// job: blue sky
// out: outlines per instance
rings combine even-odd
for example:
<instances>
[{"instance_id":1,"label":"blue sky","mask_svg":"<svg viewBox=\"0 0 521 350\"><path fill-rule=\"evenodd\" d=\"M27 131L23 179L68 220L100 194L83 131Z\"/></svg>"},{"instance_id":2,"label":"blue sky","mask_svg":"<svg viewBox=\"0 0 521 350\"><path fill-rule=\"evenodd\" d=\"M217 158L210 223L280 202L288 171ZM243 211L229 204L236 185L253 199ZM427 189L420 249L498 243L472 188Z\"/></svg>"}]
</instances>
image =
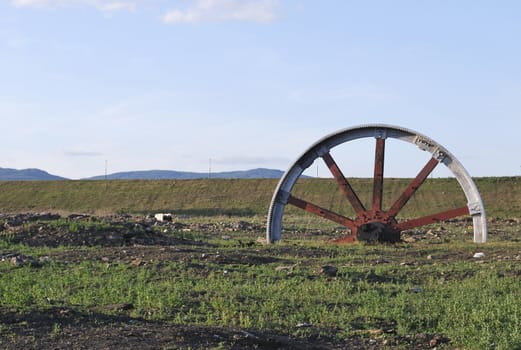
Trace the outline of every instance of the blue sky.
<instances>
[{"instance_id":1,"label":"blue sky","mask_svg":"<svg viewBox=\"0 0 521 350\"><path fill-rule=\"evenodd\" d=\"M432 137L455 155L473 176L509 176L521 174L521 1L443 1L171 0L4 0L0 2L0 116L3 125L0 141L0 167L19 168L37 167L71 179L103 174L106 163L109 173L129 170L164 169L207 172L211 161L212 172L263 167L286 170L301 153L320 138L339 129L367 123L385 123L409 128ZM371 176L373 143L362 143L337 156L346 176ZM400 144L386 162L386 175L413 177L425 162L417 159L418 148ZM328 175L321 163L309 169L308 174ZM440 169L434 176L449 176Z\"/></svg>"}]
</instances>

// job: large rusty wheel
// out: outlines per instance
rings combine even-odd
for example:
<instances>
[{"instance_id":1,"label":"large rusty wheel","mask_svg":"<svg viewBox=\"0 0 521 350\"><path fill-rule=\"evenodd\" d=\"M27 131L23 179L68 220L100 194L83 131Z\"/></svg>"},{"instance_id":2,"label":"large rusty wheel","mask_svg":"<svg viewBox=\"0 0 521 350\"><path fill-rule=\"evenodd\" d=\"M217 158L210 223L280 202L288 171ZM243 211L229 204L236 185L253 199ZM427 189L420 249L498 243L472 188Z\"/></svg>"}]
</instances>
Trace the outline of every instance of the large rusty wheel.
<instances>
[{"instance_id":1,"label":"large rusty wheel","mask_svg":"<svg viewBox=\"0 0 521 350\"><path fill-rule=\"evenodd\" d=\"M400 233L405 230L465 215L471 215L473 219L474 243L485 243L487 238L487 227L484 206L476 186L469 174L457 159L442 146L428 137L414 131L396 126L380 124L371 124L341 130L325 137L314 144L289 168L281 179L274 193L268 214L267 231L267 242L280 241L285 205L290 204L306 211L344 226L350 230L350 234L341 240L345 242L360 240L396 242L400 240ZM439 163L443 163L454 175L465 194L467 205L427 216L399 221L396 216L402 209ZM402 193L386 211L382 207L382 199L384 180L385 143L387 138L393 138L416 145L422 150L432 154L430 159ZM375 148L374 174L372 190L372 202L369 209L365 207L340 169L330 152L333 148L341 144L362 138L375 138ZM291 193L295 184L305 170L311 166L318 157L324 161L345 197L354 210L356 217L350 218L297 197Z\"/></svg>"}]
</instances>

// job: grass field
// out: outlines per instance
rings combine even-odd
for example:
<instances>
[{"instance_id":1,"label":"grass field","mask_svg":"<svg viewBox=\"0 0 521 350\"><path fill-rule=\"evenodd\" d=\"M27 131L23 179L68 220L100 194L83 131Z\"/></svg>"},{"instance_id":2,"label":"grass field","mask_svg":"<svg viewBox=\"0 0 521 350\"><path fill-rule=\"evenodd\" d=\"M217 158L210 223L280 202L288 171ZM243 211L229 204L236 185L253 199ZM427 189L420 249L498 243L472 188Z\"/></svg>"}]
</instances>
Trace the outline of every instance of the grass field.
<instances>
[{"instance_id":1,"label":"grass field","mask_svg":"<svg viewBox=\"0 0 521 350\"><path fill-rule=\"evenodd\" d=\"M167 244L113 245L108 238L95 245L70 244L54 246L34 240L16 241L16 236L37 237L61 235L77 238L78 243L93 231L112 236L121 225L97 220L74 224L68 219L28 223L0 239L0 252L5 256L32 257L27 264L0 263L0 310L5 316L0 323L0 345L14 348L23 344L36 348L45 340L49 347L60 348L87 341L92 347L107 346L109 340L103 336L93 338L92 333L103 334L124 344L128 339L119 334L122 327L148 327L145 336L134 338L133 346L143 346L147 340L157 348L299 348L303 344L323 348L371 348L408 349L426 348L449 349L515 349L521 347L521 282L521 233L517 221L494 221L491 225L490 242L485 245L472 244L467 221L432 225L420 231L409 232L407 242L391 245L382 244L337 246L328 242L335 233L323 232L319 237L312 231L286 232L283 240L275 245L266 246L255 242L263 233L261 218L251 217L251 223L241 230L235 217L207 217L194 224L188 219L180 219L174 223L153 227L153 231L138 230L147 237L162 235L176 240ZM176 336L174 329L180 326L206 330L211 333ZM339 270L329 275L321 270L325 266L334 266ZM153 333L164 327L170 330L160 335ZM477 251L485 253L483 258L472 258ZM48 320L41 315L53 313L60 312Z\"/></svg>"},{"instance_id":2,"label":"grass field","mask_svg":"<svg viewBox=\"0 0 521 350\"><path fill-rule=\"evenodd\" d=\"M3 212L46 211L114 213L118 212L147 213L166 210L175 213L173 222L158 224L140 215L130 218L99 217L91 216L30 221L11 226L6 215L0 237L0 348L52 348L235 349L251 348L266 349L521 349L521 224L519 212L519 178L477 179L489 216L501 218L489 221L489 242L481 245L472 243L472 229L469 219L454 220L404 232L404 241L397 244L360 244L337 246L329 241L344 234L334 225L315 221L296 211L288 210L282 240L272 246L257 242L265 233L265 214L276 180L144 181L0 183ZM416 215L464 200L452 179L429 179L404 215ZM335 189L328 180L306 180L297 184L294 192L336 208ZM394 197L408 182L394 179L386 188L386 196ZM361 178L356 184L362 197L366 196ZM478 252L485 253L480 259L472 257Z\"/></svg>"}]
</instances>

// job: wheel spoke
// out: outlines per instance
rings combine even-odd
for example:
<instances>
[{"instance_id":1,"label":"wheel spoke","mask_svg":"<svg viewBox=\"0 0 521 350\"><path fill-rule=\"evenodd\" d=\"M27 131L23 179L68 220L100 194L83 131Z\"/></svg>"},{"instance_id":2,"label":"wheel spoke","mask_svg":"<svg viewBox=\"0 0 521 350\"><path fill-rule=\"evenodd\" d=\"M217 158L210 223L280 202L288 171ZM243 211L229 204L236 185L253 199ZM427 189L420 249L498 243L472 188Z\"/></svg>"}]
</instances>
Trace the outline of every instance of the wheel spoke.
<instances>
[{"instance_id":1,"label":"wheel spoke","mask_svg":"<svg viewBox=\"0 0 521 350\"><path fill-rule=\"evenodd\" d=\"M402 209L417 190L423 183L429 175L433 170L439 163L435 158L431 158L429 161L419 173L416 177L408 186L400 196L395 202L387 213L390 216L395 216Z\"/></svg>"},{"instance_id":2,"label":"wheel spoke","mask_svg":"<svg viewBox=\"0 0 521 350\"><path fill-rule=\"evenodd\" d=\"M398 224L395 227L401 231L406 230L425 225L449 219L460 216L469 214L469 210L467 206L455 209L454 209L431 215L420 218L405 221Z\"/></svg>"},{"instance_id":3,"label":"wheel spoke","mask_svg":"<svg viewBox=\"0 0 521 350\"><path fill-rule=\"evenodd\" d=\"M306 211L316 215L327 219L347 227L352 230L356 230L356 227L354 221L346 217L323 208L314 204L310 203L306 201L290 195L288 199L288 203L293 205Z\"/></svg>"},{"instance_id":4,"label":"wheel spoke","mask_svg":"<svg viewBox=\"0 0 521 350\"><path fill-rule=\"evenodd\" d=\"M373 191L373 211L381 211L382 207L383 181L384 165L385 143L385 139L380 137L376 139L375 160L374 174Z\"/></svg>"},{"instance_id":5,"label":"wheel spoke","mask_svg":"<svg viewBox=\"0 0 521 350\"><path fill-rule=\"evenodd\" d=\"M322 156L323 159L332 174L336 180L340 188L353 207L357 215L360 216L366 210L359 198L341 171L329 152L328 152Z\"/></svg>"}]
</instances>

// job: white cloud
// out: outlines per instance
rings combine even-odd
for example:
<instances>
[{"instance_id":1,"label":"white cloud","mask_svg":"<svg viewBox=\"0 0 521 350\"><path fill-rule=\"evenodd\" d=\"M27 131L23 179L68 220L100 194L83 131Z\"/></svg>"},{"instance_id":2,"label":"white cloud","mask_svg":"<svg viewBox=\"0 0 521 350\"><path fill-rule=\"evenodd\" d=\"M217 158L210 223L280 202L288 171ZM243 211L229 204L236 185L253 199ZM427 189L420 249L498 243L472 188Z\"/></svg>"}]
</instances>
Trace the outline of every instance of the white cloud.
<instances>
[{"instance_id":1,"label":"white cloud","mask_svg":"<svg viewBox=\"0 0 521 350\"><path fill-rule=\"evenodd\" d=\"M275 12L279 0L196 0L195 5L185 10L174 9L166 13L163 17L164 23L187 23L211 21L243 21L264 23L273 21L276 16Z\"/></svg>"},{"instance_id":2,"label":"white cloud","mask_svg":"<svg viewBox=\"0 0 521 350\"><path fill-rule=\"evenodd\" d=\"M136 7L136 6L135 2L127 1L103 1L105 2L100 2L100 5L96 6L100 9L104 11L135 11Z\"/></svg>"},{"instance_id":3,"label":"white cloud","mask_svg":"<svg viewBox=\"0 0 521 350\"><path fill-rule=\"evenodd\" d=\"M16 7L41 8L59 7L80 6L90 6L104 12L127 11L135 11L136 7L136 0L61 0L11 0L11 4Z\"/></svg>"},{"instance_id":4,"label":"white cloud","mask_svg":"<svg viewBox=\"0 0 521 350\"><path fill-rule=\"evenodd\" d=\"M48 6L51 1L45 0L11 0L11 4L17 7L43 7Z\"/></svg>"},{"instance_id":5,"label":"white cloud","mask_svg":"<svg viewBox=\"0 0 521 350\"><path fill-rule=\"evenodd\" d=\"M280 0L193 0L187 2L190 6L183 9L179 8L175 8L168 11L163 15L162 20L166 23L188 23L214 21L239 21L265 23L273 21L276 17L276 11ZM111 13L123 11L131 12L135 12L141 0L9 0L12 6L20 8L28 8L39 9L63 7L92 7L105 13Z\"/></svg>"}]
</instances>

